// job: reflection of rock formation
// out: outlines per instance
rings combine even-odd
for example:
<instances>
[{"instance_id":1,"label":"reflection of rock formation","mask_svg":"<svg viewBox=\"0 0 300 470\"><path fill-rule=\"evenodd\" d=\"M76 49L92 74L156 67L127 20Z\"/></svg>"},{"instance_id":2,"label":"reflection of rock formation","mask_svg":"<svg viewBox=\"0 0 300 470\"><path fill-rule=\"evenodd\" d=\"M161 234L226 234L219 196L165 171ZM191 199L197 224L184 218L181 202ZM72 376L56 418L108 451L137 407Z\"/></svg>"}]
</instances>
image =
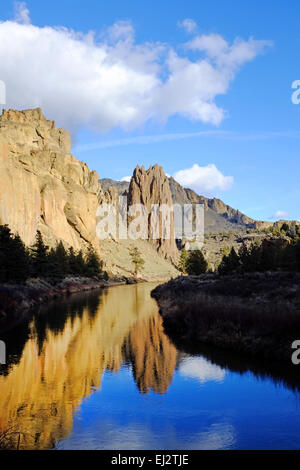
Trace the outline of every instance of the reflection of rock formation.
<instances>
[{"instance_id":1,"label":"reflection of rock formation","mask_svg":"<svg viewBox=\"0 0 300 470\"><path fill-rule=\"evenodd\" d=\"M147 394L151 388L156 393L162 393L167 391L173 376L174 371L176 364L177 351L163 331L161 316L154 316L146 319L139 322L131 329L126 346L126 350L130 357L133 367L134 378L140 391Z\"/></svg>"},{"instance_id":2,"label":"reflection of rock formation","mask_svg":"<svg viewBox=\"0 0 300 470\"><path fill-rule=\"evenodd\" d=\"M12 363L7 376L0 376L0 446L1 444L1 432L11 429L12 447L18 447L18 439L20 448L41 449L53 447L56 441L67 437L72 430L73 414L83 398L89 395L93 387L99 387L104 370L118 371L123 363L125 350L130 347L131 356L135 371L135 376L142 391L149 387L158 392L166 390L172 377L176 359L176 352L164 335L155 302L150 296L151 285L116 287L102 294L99 305L81 307L80 315L76 315L74 309L70 309L63 325L58 328L54 321L52 328L46 323L43 332L40 324L32 322L30 336L24 347L21 358L17 364ZM47 315L51 319L51 311ZM52 312L55 317L55 307Z\"/></svg>"}]
</instances>

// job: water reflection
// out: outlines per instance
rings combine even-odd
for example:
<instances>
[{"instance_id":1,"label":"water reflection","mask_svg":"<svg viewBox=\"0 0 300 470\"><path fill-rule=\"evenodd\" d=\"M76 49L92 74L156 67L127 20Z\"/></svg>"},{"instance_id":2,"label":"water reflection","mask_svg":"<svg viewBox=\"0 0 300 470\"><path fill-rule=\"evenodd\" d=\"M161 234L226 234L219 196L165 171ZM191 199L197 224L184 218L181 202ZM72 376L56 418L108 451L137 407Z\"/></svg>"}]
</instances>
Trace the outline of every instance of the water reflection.
<instances>
[{"instance_id":1,"label":"water reflection","mask_svg":"<svg viewBox=\"0 0 300 470\"><path fill-rule=\"evenodd\" d=\"M197 379L201 383L205 383L209 381L221 382L225 379L226 371L218 366L209 362L202 357L189 357L183 361L179 368L180 373L184 376L189 378L193 378Z\"/></svg>"},{"instance_id":2,"label":"water reflection","mask_svg":"<svg viewBox=\"0 0 300 470\"><path fill-rule=\"evenodd\" d=\"M300 422L300 411L295 391L300 390L300 382L297 368L282 370L277 364L266 364L211 348L179 343L165 334L155 301L149 295L154 285L146 285L120 286L102 292L72 297L65 301L51 305L43 312L1 337L7 344L8 365L0 368L0 448L41 449L53 448L78 449L218 449L245 448L300 448L299 430Z\"/></svg>"},{"instance_id":3,"label":"water reflection","mask_svg":"<svg viewBox=\"0 0 300 470\"><path fill-rule=\"evenodd\" d=\"M8 370L5 375L0 376L0 432L7 436L6 445L11 447L43 449L53 447L57 440L66 438L72 430L73 415L82 399L88 396L95 387L100 387L103 374L106 369L115 372L120 370L122 364L126 363L131 367L135 381L141 393L148 393L150 389L157 393L163 393L167 391L173 376L177 354L175 348L163 332L162 323L155 303L149 294L152 286L121 286L102 293L51 307L48 312L43 312L23 328L25 340L21 341L23 348L16 361L16 353L10 354Z\"/></svg>"}]
</instances>

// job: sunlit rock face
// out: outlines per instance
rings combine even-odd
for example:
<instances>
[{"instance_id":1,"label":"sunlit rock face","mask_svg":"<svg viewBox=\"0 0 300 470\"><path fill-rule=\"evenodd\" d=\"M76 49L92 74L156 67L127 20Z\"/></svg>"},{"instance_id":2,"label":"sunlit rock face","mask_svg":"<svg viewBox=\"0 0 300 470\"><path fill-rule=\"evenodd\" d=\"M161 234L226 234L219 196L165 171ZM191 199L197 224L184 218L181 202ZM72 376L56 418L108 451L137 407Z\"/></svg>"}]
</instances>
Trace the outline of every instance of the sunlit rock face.
<instances>
[{"instance_id":1,"label":"sunlit rock face","mask_svg":"<svg viewBox=\"0 0 300 470\"><path fill-rule=\"evenodd\" d=\"M158 237L156 240L152 240L153 244L157 247L158 252L162 254L165 257L173 261L177 260L178 254L174 234L174 215L170 213L170 221L168 237L164 237L163 225L162 225L160 217L160 222L157 227L151 226L151 207L156 204L160 206L165 204L168 208L173 206L172 196L168 178L161 167L156 164L147 170L145 170L144 166L135 168L130 184L128 192L128 201L129 207L136 204L142 204L146 208L149 215L148 232L149 239L152 239L152 230L157 231Z\"/></svg>"},{"instance_id":2,"label":"sunlit rock face","mask_svg":"<svg viewBox=\"0 0 300 470\"><path fill-rule=\"evenodd\" d=\"M47 243L53 247L59 240L77 249L84 247L86 243L91 243L97 250L99 246L96 234L96 212L99 204L103 199L103 194L96 171L90 171L86 164L79 161L69 153L71 142L69 133L65 130L56 128L54 121L47 121L40 108L23 111L4 110L0 118L0 224L8 224L13 232L18 232L25 243L29 245L33 243L37 230L40 230Z\"/></svg>"},{"instance_id":3,"label":"sunlit rock face","mask_svg":"<svg viewBox=\"0 0 300 470\"><path fill-rule=\"evenodd\" d=\"M131 364L136 384L141 392L152 390L156 393L162 393L166 391L172 379L176 362L176 351L163 331L156 304L149 294L151 287L145 286L134 288L130 286L120 286L103 293L100 297L95 296L82 303L67 302L49 312L49 316L41 316L30 324L29 331L22 353L18 360L13 360L6 376L0 376L0 444L11 448L30 449L41 449L52 448L58 440L67 438L72 431L74 414L83 399L91 394L96 387L101 387L103 373L107 370L117 373L124 363ZM51 314L56 316L56 321L52 320Z\"/></svg>"}]
</instances>

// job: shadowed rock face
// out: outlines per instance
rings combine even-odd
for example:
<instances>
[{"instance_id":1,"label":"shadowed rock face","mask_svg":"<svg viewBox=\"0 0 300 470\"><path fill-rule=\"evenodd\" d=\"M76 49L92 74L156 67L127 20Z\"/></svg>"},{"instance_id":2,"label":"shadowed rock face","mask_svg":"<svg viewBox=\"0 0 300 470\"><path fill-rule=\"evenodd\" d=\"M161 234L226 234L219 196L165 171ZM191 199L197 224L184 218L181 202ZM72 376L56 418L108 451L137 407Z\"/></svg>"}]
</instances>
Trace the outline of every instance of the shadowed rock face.
<instances>
[{"instance_id":1,"label":"shadowed rock face","mask_svg":"<svg viewBox=\"0 0 300 470\"><path fill-rule=\"evenodd\" d=\"M137 204L141 204L145 206L149 214L148 233L149 239L151 239L151 224L150 220L151 209L153 204L164 205L171 207L173 204L169 181L162 168L156 164L147 170L145 170L144 166L141 167L137 166L134 171L133 176L131 179L128 194L128 205L131 206ZM168 239L164 239L163 236L162 226L158 227L159 238L156 240L152 240L152 242L156 247L159 253L165 257L173 261L176 261L178 254L174 234L174 218L172 213L170 213L170 231Z\"/></svg>"},{"instance_id":2,"label":"shadowed rock face","mask_svg":"<svg viewBox=\"0 0 300 470\"><path fill-rule=\"evenodd\" d=\"M23 111L4 110L0 118L0 224L8 224L13 232L18 232L27 246L33 243L37 230L40 230L46 242L51 246L61 240L77 249L83 248L86 243L91 243L98 251L98 241L96 235L96 209L103 198L103 194L96 171L90 171L86 164L77 160L70 153L71 142L69 133L65 130L56 128L54 121L47 121L40 108Z\"/></svg>"}]
</instances>

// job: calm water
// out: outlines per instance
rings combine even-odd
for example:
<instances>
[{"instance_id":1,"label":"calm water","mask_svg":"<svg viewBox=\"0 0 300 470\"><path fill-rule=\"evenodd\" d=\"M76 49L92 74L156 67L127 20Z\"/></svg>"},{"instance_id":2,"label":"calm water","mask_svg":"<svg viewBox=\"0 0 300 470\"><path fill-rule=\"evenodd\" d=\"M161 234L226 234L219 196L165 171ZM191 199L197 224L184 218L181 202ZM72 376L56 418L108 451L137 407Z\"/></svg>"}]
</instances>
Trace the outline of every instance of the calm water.
<instances>
[{"instance_id":1,"label":"calm water","mask_svg":"<svg viewBox=\"0 0 300 470\"><path fill-rule=\"evenodd\" d=\"M177 350L164 332L155 301L149 297L153 284L135 286L122 286L80 297L73 297L66 302L51 306L44 312L0 338L7 342L9 364L0 370L0 444L5 447L35 449L274 449L300 448L300 418L299 381L300 369L294 368L291 375L277 370L270 371L254 364L246 364L235 356L225 357L223 353L207 350L201 355L193 355Z\"/></svg>"}]
</instances>

